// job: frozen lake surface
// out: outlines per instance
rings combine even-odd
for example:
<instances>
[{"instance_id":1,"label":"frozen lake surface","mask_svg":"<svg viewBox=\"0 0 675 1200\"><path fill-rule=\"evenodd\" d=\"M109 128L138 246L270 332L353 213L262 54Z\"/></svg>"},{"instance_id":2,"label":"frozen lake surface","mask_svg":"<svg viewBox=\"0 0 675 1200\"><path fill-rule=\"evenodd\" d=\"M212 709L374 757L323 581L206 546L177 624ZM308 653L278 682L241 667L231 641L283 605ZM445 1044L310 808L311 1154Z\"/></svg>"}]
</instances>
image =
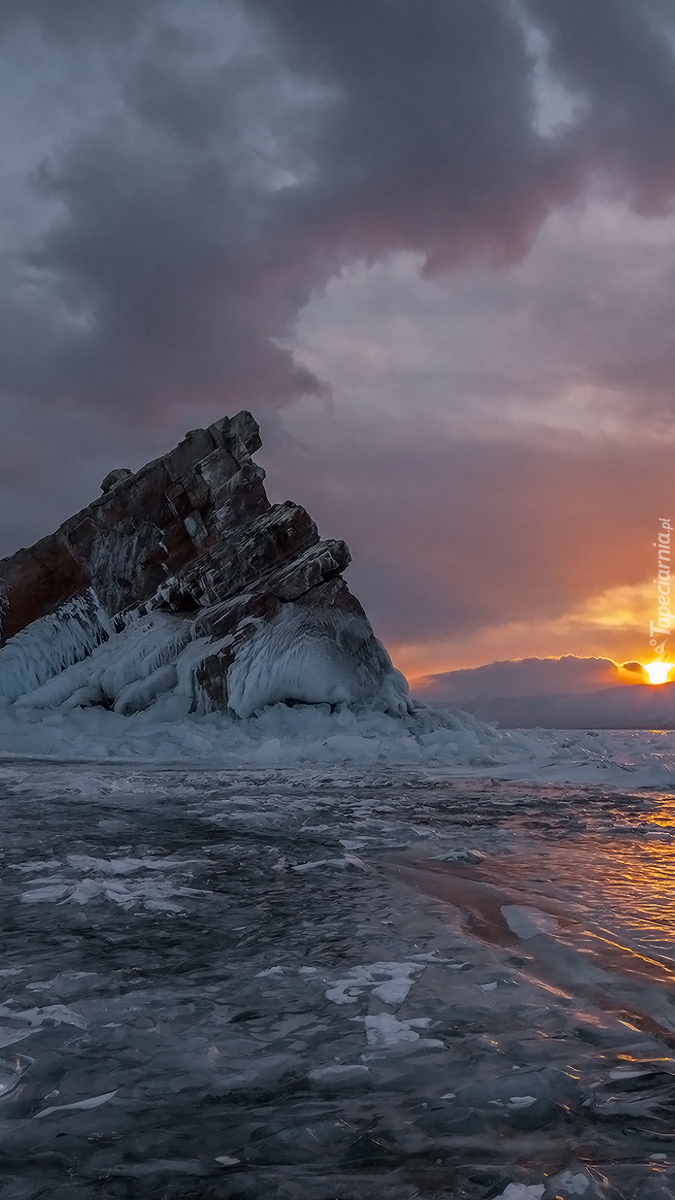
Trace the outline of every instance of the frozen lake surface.
<instances>
[{"instance_id":1,"label":"frozen lake surface","mask_svg":"<svg viewBox=\"0 0 675 1200\"><path fill-rule=\"evenodd\" d=\"M3 936L0 963L0 1197L68 1200L101 1197L273 1200L409 1200L413 1197L540 1199L605 1196L647 1200L675 1195L675 814L672 791L638 784L639 770L618 782L532 782L407 767L230 768L16 760L0 765Z\"/></svg>"}]
</instances>

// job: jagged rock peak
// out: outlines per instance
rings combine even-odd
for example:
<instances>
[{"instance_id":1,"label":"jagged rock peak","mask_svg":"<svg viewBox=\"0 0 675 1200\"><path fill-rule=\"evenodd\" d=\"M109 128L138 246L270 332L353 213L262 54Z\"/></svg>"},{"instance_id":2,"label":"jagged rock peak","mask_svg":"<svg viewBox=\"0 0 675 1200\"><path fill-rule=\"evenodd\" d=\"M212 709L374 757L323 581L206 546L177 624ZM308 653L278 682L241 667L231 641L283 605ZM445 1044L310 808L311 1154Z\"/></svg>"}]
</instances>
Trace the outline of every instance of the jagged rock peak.
<instances>
[{"instance_id":1,"label":"jagged rock peak","mask_svg":"<svg viewBox=\"0 0 675 1200\"><path fill-rule=\"evenodd\" d=\"M0 693L5 702L60 709L97 704L126 713L147 707L169 692L181 696L192 709L229 708L243 718L272 701L374 703L390 711L405 710L407 689L341 575L351 559L344 541L323 540L305 509L292 502L271 505L264 490L264 471L251 458L262 443L253 415L244 411L188 433L175 449L138 470L114 469L104 479L100 496L51 535L0 562Z\"/></svg>"}]
</instances>

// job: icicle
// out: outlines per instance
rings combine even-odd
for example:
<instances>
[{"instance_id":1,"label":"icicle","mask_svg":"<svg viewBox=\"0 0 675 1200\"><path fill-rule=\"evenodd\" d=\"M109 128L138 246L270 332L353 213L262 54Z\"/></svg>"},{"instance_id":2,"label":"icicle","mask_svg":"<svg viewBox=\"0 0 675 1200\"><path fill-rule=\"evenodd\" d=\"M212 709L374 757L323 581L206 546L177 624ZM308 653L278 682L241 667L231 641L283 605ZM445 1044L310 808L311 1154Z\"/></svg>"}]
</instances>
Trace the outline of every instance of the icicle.
<instances>
[{"instance_id":1,"label":"icicle","mask_svg":"<svg viewBox=\"0 0 675 1200\"><path fill-rule=\"evenodd\" d=\"M68 667L78 662L91 653L93 649L108 639L113 630L109 619L103 610L92 588L68 601L53 613L37 620L10 639L0 653L0 697L12 702L35 689Z\"/></svg>"}]
</instances>

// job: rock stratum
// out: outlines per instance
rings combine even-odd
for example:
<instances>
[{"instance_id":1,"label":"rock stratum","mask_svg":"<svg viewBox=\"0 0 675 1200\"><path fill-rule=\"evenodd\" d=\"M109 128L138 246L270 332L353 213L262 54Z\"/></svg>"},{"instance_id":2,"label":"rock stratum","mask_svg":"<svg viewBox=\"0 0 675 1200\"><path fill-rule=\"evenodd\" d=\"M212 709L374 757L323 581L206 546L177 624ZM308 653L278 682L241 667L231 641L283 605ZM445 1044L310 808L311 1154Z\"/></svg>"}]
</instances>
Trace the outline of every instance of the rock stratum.
<instances>
[{"instance_id":1,"label":"rock stratum","mask_svg":"<svg viewBox=\"0 0 675 1200\"><path fill-rule=\"evenodd\" d=\"M406 683L375 636L363 610L341 576L351 557L344 541L322 539L306 510L293 502L271 504L264 489L264 471L251 457L261 445L258 426L250 413L244 412L189 433L175 449L136 472L113 470L103 482L101 496L42 540L0 562L0 699L6 705L65 711L97 705L126 715L149 708L161 697L176 692L199 714L224 709L244 719L269 704L285 701L355 706L366 704L397 715L410 709Z\"/></svg>"}]
</instances>

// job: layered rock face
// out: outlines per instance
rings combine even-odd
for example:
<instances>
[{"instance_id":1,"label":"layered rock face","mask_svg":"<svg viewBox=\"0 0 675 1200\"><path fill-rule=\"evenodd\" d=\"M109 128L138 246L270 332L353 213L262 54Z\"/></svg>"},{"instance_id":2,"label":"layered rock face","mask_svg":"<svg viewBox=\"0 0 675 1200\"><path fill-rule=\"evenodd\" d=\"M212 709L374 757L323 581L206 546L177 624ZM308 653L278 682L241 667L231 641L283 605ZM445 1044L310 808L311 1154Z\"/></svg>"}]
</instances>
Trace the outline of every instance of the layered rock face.
<instances>
[{"instance_id":1,"label":"layered rock face","mask_svg":"<svg viewBox=\"0 0 675 1200\"><path fill-rule=\"evenodd\" d=\"M252 414L243 412L190 433L173 451L136 472L113 470L103 482L101 496L50 536L0 562L0 693L5 702L60 709L96 703L126 713L145 708L167 692L181 695L197 712L228 708L243 718L270 702L295 701L357 704L367 702L390 711L405 711L407 688L341 576L351 558L345 542L320 539L315 524L303 508L291 502L271 505L264 490L264 471L251 458L262 442Z\"/></svg>"}]
</instances>

